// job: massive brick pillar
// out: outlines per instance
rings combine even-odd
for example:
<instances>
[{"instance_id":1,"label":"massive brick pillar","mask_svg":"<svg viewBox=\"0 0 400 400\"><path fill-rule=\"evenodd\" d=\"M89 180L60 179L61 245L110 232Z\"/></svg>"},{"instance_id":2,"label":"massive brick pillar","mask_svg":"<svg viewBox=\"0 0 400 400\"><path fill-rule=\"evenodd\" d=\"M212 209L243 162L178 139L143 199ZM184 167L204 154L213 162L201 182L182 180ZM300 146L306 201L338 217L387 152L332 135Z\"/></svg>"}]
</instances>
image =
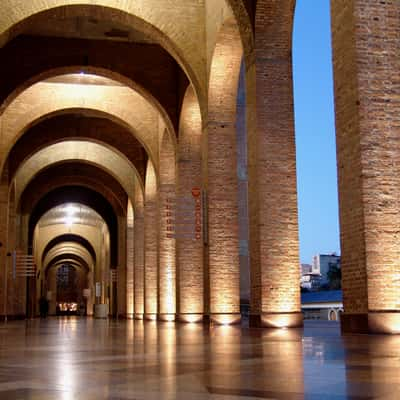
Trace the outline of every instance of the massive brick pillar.
<instances>
[{"instance_id":1,"label":"massive brick pillar","mask_svg":"<svg viewBox=\"0 0 400 400\"><path fill-rule=\"evenodd\" d=\"M16 224L17 218L15 210L14 191L7 183L7 177L3 175L3 181L0 185L0 241L2 245L0 248L0 316L3 318L6 314L8 318L23 317L26 312L25 308L26 278L14 276L13 271L12 259L11 255L16 246Z\"/></svg>"},{"instance_id":2,"label":"massive brick pillar","mask_svg":"<svg viewBox=\"0 0 400 400\"><path fill-rule=\"evenodd\" d=\"M127 264L126 273L126 314L127 318L133 318L134 312L134 216L132 204L128 200L127 215L127 223L126 246L126 266Z\"/></svg>"},{"instance_id":3,"label":"massive brick pillar","mask_svg":"<svg viewBox=\"0 0 400 400\"><path fill-rule=\"evenodd\" d=\"M294 1L276 1L259 1L257 5L255 39L255 66L247 65L248 70L255 70L256 110L257 116L256 129L250 129L248 138L250 239L251 285L251 323L268 327L292 327L302 325L302 315L300 309L297 199L296 168L293 101L291 44Z\"/></svg>"},{"instance_id":4,"label":"massive brick pillar","mask_svg":"<svg viewBox=\"0 0 400 400\"><path fill-rule=\"evenodd\" d=\"M201 144L202 128L200 110L198 102L191 84L187 90L183 101L180 122L178 150L178 168L177 201L186 204L186 199L193 201L192 189L202 188ZM177 240L178 279L179 319L184 322L197 322L203 320L204 307L203 264L203 238L202 232L194 232L196 226L188 227L193 230L192 236L181 234Z\"/></svg>"},{"instance_id":5,"label":"massive brick pillar","mask_svg":"<svg viewBox=\"0 0 400 400\"><path fill-rule=\"evenodd\" d=\"M176 242L175 238L168 229L172 227L171 218L166 214L175 202L176 192L175 149L167 131L165 131L161 142L160 153L160 179L159 202L160 212L159 253L159 320L170 321L175 320L176 308Z\"/></svg>"},{"instance_id":6,"label":"massive brick pillar","mask_svg":"<svg viewBox=\"0 0 400 400\"><path fill-rule=\"evenodd\" d=\"M157 319L158 307L158 233L159 229L157 184L155 171L152 163L149 159L147 166L145 186L145 199L144 214L145 236L145 257L144 280L144 308L145 318L152 320Z\"/></svg>"},{"instance_id":7,"label":"massive brick pillar","mask_svg":"<svg viewBox=\"0 0 400 400\"><path fill-rule=\"evenodd\" d=\"M134 233L134 295L135 319L143 319L144 311L144 241L144 224L143 207L143 203L135 206Z\"/></svg>"},{"instance_id":8,"label":"massive brick pillar","mask_svg":"<svg viewBox=\"0 0 400 400\"><path fill-rule=\"evenodd\" d=\"M240 321L239 268L238 211L238 194L236 144L236 104L238 84L242 53L242 48L236 22L228 19L223 25L218 35L211 64L209 90L209 117L207 130L208 182L208 225L209 247L210 315L212 321L218 323L232 323Z\"/></svg>"},{"instance_id":9,"label":"massive brick pillar","mask_svg":"<svg viewBox=\"0 0 400 400\"><path fill-rule=\"evenodd\" d=\"M240 295L241 303L248 304L250 299L250 284L249 261L249 230L248 197L248 184L247 161L247 136L246 113L246 94L245 63L242 62L239 81L237 105L237 113L236 134L237 138L238 188L239 218L239 250L240 272Z\"/></svg>"},{"instance_id":10,"label":"massive brick pillar","mask_svg":"<svg viewBox=\"0 0 400 400\"><path fill-rule=\"evenodd\" d=\"M400 271L399 267L400 251L399 231L400 221L400 140L400 84L399 80L400 62L400 1L391 1L336 0L331 2L334 68L337 147L340 211L344 312L342 319L343 332L373 332L400 333Z\"/></svg>"},{"instance_id":11,"label":"massive brick pillar","mask_svg":"<svg viewBox=\"0 0 400 400\"><path fill-rule=\"evenodd\" d=\"M0 250L0 314L3 318L7 311L5 307L5 293L6 289L8 290L5 285L5 271L10 268L9 258L7 256L8 249L7 248L7 239L8 231L7 227L8 213L8 197L9 187L6 182L1 182L0 187L0 241L1 245ZM7 282L8 285L8 279Z\"/></svg>"},{"instance_id":12,"label":"massive brick pillar","mask_svg":"<svg viewBox=\"0 0 400 400\"><path fill-rule=\"evenodd\" d=\"M25 292L27 278L20 276L16 276L13 270L12 257L9 257L8 272L8 288L7 292L8 302L8 315L15 318L25 316L26 302L26 290ZM13 183L10 188L8 208L8 222L7 226L8 230L7 239L7 247L9 252L12 252L17 249L17 230L20 220L17 216L15 202L15 186ZM30 293L31 312L34 313L35 297L35 292ZM31 288L35 288L34 282L35 278L30 276L29 280Z\"/></svg>"},{"instance_id":13,"label":"massive brick pillar","mask_svg":"<svg viewBox=\"0 0 400 400\"><path fill-rule=\"evenodd\" d=\"M127 287L126 283L127 275L127 255L126 251L127 239L127 233L126 216L118 216L118 257L117 276L117 281L115 285L117 289L117 294L116 298L117 300L116 311L119 316L126 316L127 312L127 293L126 291Z\"/></svg>"}]
</instances>

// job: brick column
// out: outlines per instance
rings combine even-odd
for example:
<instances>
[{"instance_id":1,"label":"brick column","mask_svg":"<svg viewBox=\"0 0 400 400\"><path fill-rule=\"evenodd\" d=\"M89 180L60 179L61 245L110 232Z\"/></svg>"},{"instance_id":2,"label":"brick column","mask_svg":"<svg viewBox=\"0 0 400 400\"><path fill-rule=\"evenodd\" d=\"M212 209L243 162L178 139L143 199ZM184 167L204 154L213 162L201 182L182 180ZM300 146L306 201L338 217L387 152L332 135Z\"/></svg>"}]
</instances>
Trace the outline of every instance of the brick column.
<instances>
[{"instance_id":1,"label":"brick column","mask_svg":"<svg viewBox=\"0 0 400 400\"><path fill-rule=\"evenodd\" d=\"M174 204L176 195L176 181L175 166L176 162L175 149L168 132L164 131L160 149L160 177L159 200L159 228L160 226L159 235L159 319L165 321L174 321L176 312L176 239L168 233L167 229L170 226L169 219L166 215L166 209Z\"/></svg>"},{"instance_id":2,"label":"brick column","mask_svg":"<svg viewBox=\"0 0 400 400\"><path fill-rule=\"evenodd\" d=\"M127 318L133 318L134 312L134 215L132 205L130 201L128 201L127 218L126 250L126 263L127 267L126 272L126 303L127 307L126 314Z\"/></svg>"},{"instance_id":3,"label":"brick column","mask_svg":"<svg viewBox=\"0 0 400 400\"><path fill-rule=\"evenodd\" d=\"M218 323L234 323L240 321L239 268L238 211L238 190L236 144L236 103L239 75L242 53L240 37L235 21L229 20L224 23L219 33L211 64L209 90L209 108L207 133L208 179L208 223L209 257L210 301L210 316L212 321Z\"/></svg>"},{"instance_id":4,"label":"brick column","mask_svg":"<svg viewBox=\"0 0 400 400\"><path fill-rule=\"evenodd\" d=\"M238 165L237 169L238 179L238 192L239 214L239 250L240 272L240 298L244 303L248 303L250 299L249 246L249 229L248 196L247 150L247 136L246 113L246 96L245 63L242 62L239 81L237 105L237 118L236 127L237 145Z\"/></svg>"},{"instance_id":5,"label":"brick column","mask_svg":"<svg viewBox=\"0 0 400 400\"><path fill-rule=\"evenodd\" d=\"M116 295L117 303L116 311L119 316L126 316L127 312L127 291L126 293L127 285L126 286L127 278L127 255L126 251L127 239L127 235L126 216L118 216L118 254L117 277L117 281L115 286L117 289L117 297ZM112 285L111 281L109 285Z\"/></svg>"},{"instance_id":6,"label":"brick column","mask_svg":"<svg viewBox=\"0 0 400 400\"><path fill-rule=\"evenodd\" d=\"M396 1L335 0L331 2L335 93L337 149L339 189L344 310L342 317L342 331L347 332L371 332L400 333L400 272L399 268L400 246L398 235L400 223L399 201L400 197L400 82L399 78L400 64L400 2Z\"/></svg>"},{"instance_id":7,"label":"brick column","mask_svg":"<svg viewBox=\"0 0 400 400\"><path fill-rule=\"evenodd\" d=\"M257 5L255 42L256 100L257 122L256 129L249 134L248 144L249 152L249 192L251 287L251 324L269 327L292 327L302 325L302 315L300 309L297 195L293 102L291 44L294 1L260 1ZM249 70L254 67L248 64Z\"/></svg>"},{"instance_id":8,"label":"brick column","mask_svg":"<svg viewBox=\"0 0 400 400\"><path fill-rule=\"evenodd\" d=\"M5 308L4 310L5 288L5 273L6 267L7 257L6 255L8 251L7 246L7 234L8 202L8 194L9 188L8 184L4 182L0 184L0 241L2 245L0 248L0 315L4 318ZM7 266L8 269L10 262Z\"/></svg>"},{"instance_id":9,"label":"brick column","mask_svg":"<svg viewBox=\"0 0 400 400\"><path fill-rule=\"evenodd\" d=\"M198 102L192 86L189 86L186 92L182 106L179 135L178 152L178 165L177 202L192 196L192 188L202 188L201 143L202 131L200 110ZM203 262L203 240L202 233L199 232L199 238L193 238L181 236L177 240L178 282L179 320L185 322L199 322L203 320L204 307Z\"/></svg>"},{"instance_id":10,"label":"brick column","mask_svg":"<svg viewBox=\"0 0 400 400\"><path fill-rule=\"evenodd\" d=\"M154 320L157 319L158 307L158 234L159 228L157 183L154 168L150 160L149 161L147 167L145 187L144 225L145 231L145 257L144 280L144 311L146 319Z\"/></svg>"},{"instance_id":11,"label":"brick column","mask_svg":"<svg viewBox=\"0 0 400 400\"><path fill-rule=\"evenodd\" d=\"M134 275L135 279L134 282L135 288L134 293L135 319L143 319L144 309L144 229L143 206L141 210L135 209L134 234Z\"/></svg>"}]
</instances>

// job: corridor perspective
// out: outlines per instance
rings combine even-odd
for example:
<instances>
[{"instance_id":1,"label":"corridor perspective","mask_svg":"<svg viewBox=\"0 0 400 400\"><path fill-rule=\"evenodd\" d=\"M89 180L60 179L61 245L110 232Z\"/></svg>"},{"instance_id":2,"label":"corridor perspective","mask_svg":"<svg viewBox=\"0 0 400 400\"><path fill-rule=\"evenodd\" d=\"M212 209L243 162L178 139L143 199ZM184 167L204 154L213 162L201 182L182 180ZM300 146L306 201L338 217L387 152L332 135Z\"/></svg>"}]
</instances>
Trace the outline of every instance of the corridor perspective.
<instances>
[{"instance_id":1,"label":"corridor perspective","mask_svg":"<svg viewBox=\"0 0 400 400\"><path fill-rule=\"evenodd\" d=\"M292 39L296 0L0 0L0 399L233 399L237 398L308 399L400 399L400 237L400 0L330 0L333 62L343 305L340 323L304 322L301 307L298 215L292 69Z\"/></svg>"}]
</instances>

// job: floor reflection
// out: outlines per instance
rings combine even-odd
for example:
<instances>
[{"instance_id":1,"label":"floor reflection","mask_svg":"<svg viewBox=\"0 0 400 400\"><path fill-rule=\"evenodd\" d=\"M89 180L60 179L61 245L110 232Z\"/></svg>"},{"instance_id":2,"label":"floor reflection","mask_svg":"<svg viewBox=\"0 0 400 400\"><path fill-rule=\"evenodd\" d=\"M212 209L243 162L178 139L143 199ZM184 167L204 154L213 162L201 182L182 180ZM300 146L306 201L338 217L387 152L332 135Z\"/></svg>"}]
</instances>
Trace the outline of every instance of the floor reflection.
<instances>
[{"instance_id":1,"label":"floor reflection","mask_svg":"<svg viewBox=\"0 0 400 400\"><path fill-rule=\"evenodd\" d=\"M206 326L199 324L158 323L153 321L109 321L68 317L64 318L13 322L0 325L0 399L137 399L253 399L306 400L373 399L400 400L400 337L356 335L341 337L337 323L323 322L308 322L303 330L268 330L223 326Z\"/></svg>"}]
</instances>

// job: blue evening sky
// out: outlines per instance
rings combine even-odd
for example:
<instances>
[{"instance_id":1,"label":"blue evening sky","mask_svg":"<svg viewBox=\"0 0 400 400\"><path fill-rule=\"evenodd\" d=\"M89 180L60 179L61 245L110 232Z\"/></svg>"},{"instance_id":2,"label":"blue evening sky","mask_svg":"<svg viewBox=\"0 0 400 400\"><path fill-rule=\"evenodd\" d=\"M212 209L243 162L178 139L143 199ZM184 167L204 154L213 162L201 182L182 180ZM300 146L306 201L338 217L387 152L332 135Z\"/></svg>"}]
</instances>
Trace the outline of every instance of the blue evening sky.
<instances>
[{"instance_id":1,"label":"blue evening sky","mask_svg":"<svg viewBox=\"0 0 400 400\"><path fill-rule=\"evenodd\" d=\"M340 252L338 218L338 205L333 94L333 82L331 56L329 0L297 0L294 29L293 48L296 143L297 151L297 172L299 212L300 258L302 263L310 263L313 254L322 253Z\"/></svg>"}]
</instances>

